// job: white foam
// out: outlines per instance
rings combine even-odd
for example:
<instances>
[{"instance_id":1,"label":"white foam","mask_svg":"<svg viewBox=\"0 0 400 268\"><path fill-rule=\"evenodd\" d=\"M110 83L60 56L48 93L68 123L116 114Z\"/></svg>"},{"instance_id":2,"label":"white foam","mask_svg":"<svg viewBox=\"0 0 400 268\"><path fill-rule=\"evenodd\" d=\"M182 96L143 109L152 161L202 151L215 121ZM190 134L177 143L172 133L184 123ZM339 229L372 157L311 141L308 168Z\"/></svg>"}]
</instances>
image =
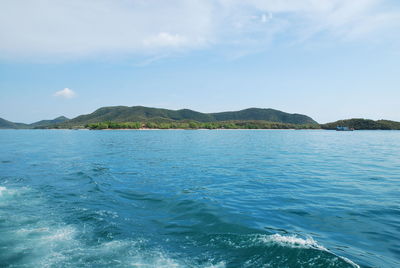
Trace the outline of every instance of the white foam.
<instances>
[{"instance_id":1,"label":"white foam","mask_svg":"<svg viewBox=\"0 0 400 268\"><path fill-rule=\"evenodd\" d=\"M260 241L267 243L275 243L284 246L288 246L294 248L312 248L326 251L328 250L324 247L320 245L311 237L305 238L305 239L295 236L283 236L279 234L275 234L271 235L263 235L259 237Z\"/></svg>"},{"instance_id":2,"label":"white foam","mask_svg":"<svg viewBox=\"0 0 400 268\"><path fill-rule=\"evenodd\" d=\"M138 259L133 261L131 264L134 267L150 267L159 267L172 268L176 268L181 267L181 265L172 259L169 258L161 255L156 258L149 260L148 259L145 261L141 258Z\"/></svg>"},{"instance_id":3,"label":"white foam","mask_svg":"<svg viewBox=\"0 0 400 268\"><path fill-rule=\"evenodd\" d=\"M26 234L37 233L48 232L49 230L49 228L45 227L41 227L43 228L33 228L29 229L25 228L22 228L16 231L17 234Z\"/></svg>"},{"instance_id":4,"label":"white foam","mask_svg":"<svg viewBox=\"0 0 400 268\"><path fill-rule=\"evenodd\" d=\"M357 268L360 268L360 266L349 259L345 257L341 256L337 256L349 264Z\"/></svg>"},{"instance_id":5,"label":"white foam","mask_svg":"<svg viewBox=\"0 0 400 268\"><path fill-rule=\"evenodd\" d=\"M222 268L226 267L226 263L223 261L219 262L219 263L206 266L203 268Z\"/></svg>"},{"instance_id":6,"label":"white foam","mask_svg":"<svg viewBox=\"0 0 400 268\"><path fill-rule=\"evenodd\" d=\"M9 197L15 197L19 196L29 190L29 188L25 187L20 187L17 189L11 189L4 186L0 186L0 198L2 198L2 197L7 199Z\"/></svg>"},{"instance_id":7,"label":"white foam","mask_svg":"<svg viewBox=\"0 0 400 268\"><path fill-rule=\"evenodd\" d=\"M76 229L72 227L68 226L58 229L55 230L48 235L42 237L42 240L57 241L63 241L72 240L74 237L76 233Z\"/></svg>"},{"instance_id":8,"label":"white foam","mask_svg":"<svg viewBox=\"0 0 400 268\"><path fill-rule=\"evenodd\" d=\"M0 186L0 197L4 195L8 192L8 189L6 187Z\"/></svg>"},{"instance_id":9,"label":"white foam","mask_svg":"<svg viewBox=\"0 0 400 268\"><path fill-rule=\"evenodd\" d=\"M130 263L133 267L148 268L177 268L184 267L219 268L226 268L226 262L222 261L218 263L214 264L207 263L209 264L199 266L189 262L185 261L179 262L181 261L170 258L162 253L156 253L155 255L151 256L153 253L149 252L150 256L146 254L142 255L141 253L134 257Z\"/></svg>"},{"instance_id":10,"label":"white foam","mask_svg":"<svg viewBox=\"0 0 400 268\"><path fill-rule=\"evenodd\" d=\"M16 195L17 191L13 189L8 188L4 186L0 186L0 206L4 206L7 203L13 200L15 195Z\"/></svg>"},{"instance_id":11,"label":"white foam","mask_svg":"<svg viewBox=\"0 0 400 268\"><path fill-rule=\"evenodd\" d=\"M263 235L259 236L259 240L265 243L274 243L283 246L288 246L292 248L316 249L327 252L337 257L356 268L360 268L360 266L349 259L345 257L336 254L330 251L321 245L319 245L312 237L302 238L295 235L287 236L283 236L279 234L274 234L272 235Z\"/></svg>"}]
</instances>

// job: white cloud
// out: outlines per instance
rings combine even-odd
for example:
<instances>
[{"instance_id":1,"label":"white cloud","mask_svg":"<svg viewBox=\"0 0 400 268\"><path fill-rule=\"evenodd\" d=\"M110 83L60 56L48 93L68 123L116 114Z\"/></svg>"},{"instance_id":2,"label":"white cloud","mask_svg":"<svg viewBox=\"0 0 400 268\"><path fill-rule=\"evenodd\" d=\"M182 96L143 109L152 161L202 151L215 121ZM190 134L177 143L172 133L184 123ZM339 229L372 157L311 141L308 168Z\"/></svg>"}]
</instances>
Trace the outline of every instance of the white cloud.
<instances>
[{"instance_id":1,"label":"white cloud","mask_svg":"<svg viewBox=\"0 0 400 268\"><path fill-rule=\"evenodd\" d=\"M72 98L76 96L76 93L70 89L68 88L63 88L65 89L55 92L53 96L56 97L58 97L68 99Z\"/></svg>"},{"instance_id":2,"label":"white cloud","mask_svg":"<svg viewBox=\"0 0 400 268\"><path fill-rule=\"evenodd\" d=\"M185 37L181 36L178 34L171 34L166 32L162 32L143 40L143 42L144 46L149 47L169 47L184 46L187 41L188 43L188 41Z\"/></svg>"},{"instance_id":3,"label":"white cloud","mask_svg":"<svg viewBox=\"0 0 400 268\"><path fill-rule=\"evenodd\" d=\"M239 47L263 46L283 35L290 42L301 40L313 41L323 36L331 41L363 40L381 37L381 33L393 32L392 36L387 33L384 38L399 38L397 30L400 25L400 7L391 5L391 0L213 0L96 0L32 0L28 1L10 0L1 0L0 5L0 57L5 58L31 57L35 58L46 57L62 58L96 56L110 54L149 54L154 55L171 52L210 48L216 45Z\"/></svg>"}]
</instances>

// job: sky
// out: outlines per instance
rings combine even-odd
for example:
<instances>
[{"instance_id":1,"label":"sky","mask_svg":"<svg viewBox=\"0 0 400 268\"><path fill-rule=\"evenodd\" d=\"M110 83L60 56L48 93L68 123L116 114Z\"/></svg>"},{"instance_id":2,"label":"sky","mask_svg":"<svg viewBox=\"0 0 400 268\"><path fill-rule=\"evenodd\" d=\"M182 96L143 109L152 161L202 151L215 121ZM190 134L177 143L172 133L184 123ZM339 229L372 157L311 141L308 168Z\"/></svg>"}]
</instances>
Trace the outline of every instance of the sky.
<instances>
[{"instance_id":1,"label":"sky","mask_svg":"<svg viewBox=\"0 0 400 268\"><path fill-rule=\"evenodd\" d=\"M121 105L132 106L138 105L174 109L188 108L202 112L214 112L238 110L253 107L278 109L286 112L306 114L321 123L350 118L388 119L400 121L400 1L394 0L135 0L0 0L0 117L15 122L30 123L44 119L52 119L62 115L72 118L82 114L88 114L101 107Z\"/></svg>"}]
</instances>

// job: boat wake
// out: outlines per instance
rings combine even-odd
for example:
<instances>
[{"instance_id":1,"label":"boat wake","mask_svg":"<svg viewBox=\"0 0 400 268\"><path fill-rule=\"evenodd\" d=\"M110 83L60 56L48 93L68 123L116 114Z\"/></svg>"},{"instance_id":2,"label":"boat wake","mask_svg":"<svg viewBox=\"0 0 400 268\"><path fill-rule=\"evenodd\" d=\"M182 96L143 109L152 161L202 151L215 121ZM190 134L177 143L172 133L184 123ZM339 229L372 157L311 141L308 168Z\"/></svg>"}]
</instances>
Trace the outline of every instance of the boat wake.
<instances>
[{"instance_id":1,"label":"boat wake","mask_svg":"<svg viewBox=\"0 0 400 268\"><path fill-rule=\"evenodd\" d=\"M93 226L82 224L67 224L47 203L37 191L27 188L8 188L0 185L0 218L5 220L0 221L0 262L6 267L104 267L211 267L217 268L228 267L260 267L264 266L275 267L360 267L347 258L336 255L318 243L312 237L304 238L293 235L269 234L204 234L200 237L196 236L186 236L182 242L189 250L178 252L174 252L165 248L163 244L150 241L148 237L119 239L111 236L105 239L96 239L96 231ZM118 216L105 211L99 211L96 215L102 219L108 216L115 220ZM199 248L203 251L197 256L190 255L191 249ZM87 214L91 211L82 210Z\"/></svg>"}]
</instances>

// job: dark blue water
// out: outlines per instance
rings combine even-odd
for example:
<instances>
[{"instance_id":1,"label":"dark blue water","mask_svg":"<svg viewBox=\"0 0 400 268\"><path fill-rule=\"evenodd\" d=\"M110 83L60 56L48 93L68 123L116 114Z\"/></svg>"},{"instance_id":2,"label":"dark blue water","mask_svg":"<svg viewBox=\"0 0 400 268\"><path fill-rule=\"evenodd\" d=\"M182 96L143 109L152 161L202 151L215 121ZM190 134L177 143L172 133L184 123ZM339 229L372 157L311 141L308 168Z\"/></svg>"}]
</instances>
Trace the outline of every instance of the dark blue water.
<instances>
[{"instance_id":1,"label":"dark blue water","mask_svg":"<svg viewBox=\"0 0 400 268\"><path fill-rule=\"evenodd\" d=\"M2 130L0 134L0 267L7 267L400 267L400 131L361 131L347 132L325 131L285 131L241 130L189 131L181 130L159 131L83 131L61 130Z\"/></svg>"}]
</instances>

